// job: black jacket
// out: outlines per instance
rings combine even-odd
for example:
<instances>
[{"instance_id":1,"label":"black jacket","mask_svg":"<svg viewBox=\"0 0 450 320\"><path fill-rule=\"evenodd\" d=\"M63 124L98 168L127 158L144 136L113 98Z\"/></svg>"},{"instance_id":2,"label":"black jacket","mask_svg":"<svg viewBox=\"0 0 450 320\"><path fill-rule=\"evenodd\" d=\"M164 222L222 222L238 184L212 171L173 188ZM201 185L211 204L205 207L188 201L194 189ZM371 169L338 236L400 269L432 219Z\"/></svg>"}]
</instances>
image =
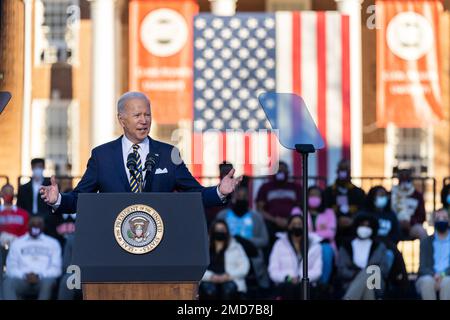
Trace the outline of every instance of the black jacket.
<instances>
[{"instance_id":1,"label":"black jacket","mask_svg":"<svg viewBox=\"0 0 450 320\"><path fill-rule=\"evenodd\" d=\"M33 213L33 190L32 181L20 186L18 191L17 202L17 206L27 211L31 216ZM50 213L50 209L40 197L38 193L38 214L42 216L46 216ZM47 186L51 184L49 178L44 178L43 186Z\"/></svg>"},{"instance_id":2,"label":"black jacket","mask_svg":"<svg viewBox=\"0 0 450 320\"><path fill-rule=\"evenodd\" d=\"M353 262L353 250L351 240L344 242L342 246L340 247L338 256L337 263L338 276L342 283L343 288L347 289L350 284L360 271L363 271ZM386 248L384 244L376 240L373 240L370 250L368 262L368 266L375 265L379 266L383 279L386 279L388 275L388 272L386 256Z\"/></svg>"}]
</instances>

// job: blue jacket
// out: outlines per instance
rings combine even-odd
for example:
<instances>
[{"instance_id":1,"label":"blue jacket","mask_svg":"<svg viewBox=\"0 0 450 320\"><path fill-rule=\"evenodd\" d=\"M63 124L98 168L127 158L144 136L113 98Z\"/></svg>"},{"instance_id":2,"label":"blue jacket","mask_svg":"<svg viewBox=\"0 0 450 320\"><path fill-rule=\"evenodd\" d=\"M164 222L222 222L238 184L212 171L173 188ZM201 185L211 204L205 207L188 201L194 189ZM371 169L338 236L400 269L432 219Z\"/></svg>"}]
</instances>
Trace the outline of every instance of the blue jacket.
<instances>
[{"instance_id":1,"label":"blue jacket","mask_svg":"<svg viewBox=\"0 0 450 320\"><path fill-rule=\"evenodd\" d=\"M75 189L71 192L62 194L61 203L55 213L71 213L76 212L77 208L78 193L93 193L97 192L108 193L131 192L131 190L123 162L123 158L121 137L115 140L99 146L93 149L85 173ZM179 152L171 145L154 140L149 137L149 143L150 151L154 156L156 162L145 185L144 192L171 192L175 191L198 192L202 193L203 204L206 206L213 206L224 205L217 193L217 187L203 187L198 182L191 174L184 163L179 156ZM167 173L155 174L157 167L162 170L167 169ZM174 158L180 161L172 161L172 151L174 151Z\"/></svg>"}]
</instances>

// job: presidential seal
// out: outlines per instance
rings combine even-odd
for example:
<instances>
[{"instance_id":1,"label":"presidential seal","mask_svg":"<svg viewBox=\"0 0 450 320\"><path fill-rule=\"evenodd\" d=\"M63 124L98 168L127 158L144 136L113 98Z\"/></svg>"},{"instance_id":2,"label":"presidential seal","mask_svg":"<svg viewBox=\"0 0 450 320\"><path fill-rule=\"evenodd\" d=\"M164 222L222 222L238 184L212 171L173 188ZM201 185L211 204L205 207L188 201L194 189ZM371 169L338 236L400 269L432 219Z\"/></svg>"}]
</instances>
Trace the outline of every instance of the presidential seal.
<instances>
[{"instance_id":1,"label":"presidential seal","mask_svg":"<svg viewBox=\"0 0 450 320\"><path fill-rule=\"evenodd\" d=\"M114 232L115 238L120 247L132 254L145 254L155 249L159 244L162 239L164 232L164 225L160 216L156 210L146 205L137 204L128 207L121 211L117 217L114 224Z\"/></svg>"}]
</instances>

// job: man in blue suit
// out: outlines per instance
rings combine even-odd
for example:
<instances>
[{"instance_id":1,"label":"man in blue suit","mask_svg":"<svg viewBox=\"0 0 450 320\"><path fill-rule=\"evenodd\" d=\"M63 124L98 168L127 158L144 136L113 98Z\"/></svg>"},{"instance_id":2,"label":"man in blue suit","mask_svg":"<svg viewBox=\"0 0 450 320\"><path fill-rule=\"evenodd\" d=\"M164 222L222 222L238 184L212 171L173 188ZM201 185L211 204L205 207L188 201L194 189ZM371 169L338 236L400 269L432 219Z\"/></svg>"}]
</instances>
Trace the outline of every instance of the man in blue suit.
<instances>
[{"instance_id":1,"label":"man in blue suit","mask_svg":"<svg viewBox=\"0 0 450 320\"><path fill-rule=\"evenodd\" d=\"M60 194L55 178L51 177L51 185L41 187L40 192L42 198L57 213L76 213L78 193L88 193L103 192L107 193L122 192L169 192L176 191L201 192L204 206L215 206L223 204L226 197L232 193L243 177L233 178L234 168L229 174L223 178L218 186L210 187L203 187L193 177L180 157L178 150L171 145L154 140L148 136L151 125L151 113L150 102L144 94L139 92L127 92L118 100L118 120L123 128L124 134L115 140L99 146L93 149L84 174L74 191ZM130 154L134 155L137 170L133 171L127 169L127 160ZM150 153L153 165L151 171L144 171L144 163Z\"/></svg>"}]
</instances>

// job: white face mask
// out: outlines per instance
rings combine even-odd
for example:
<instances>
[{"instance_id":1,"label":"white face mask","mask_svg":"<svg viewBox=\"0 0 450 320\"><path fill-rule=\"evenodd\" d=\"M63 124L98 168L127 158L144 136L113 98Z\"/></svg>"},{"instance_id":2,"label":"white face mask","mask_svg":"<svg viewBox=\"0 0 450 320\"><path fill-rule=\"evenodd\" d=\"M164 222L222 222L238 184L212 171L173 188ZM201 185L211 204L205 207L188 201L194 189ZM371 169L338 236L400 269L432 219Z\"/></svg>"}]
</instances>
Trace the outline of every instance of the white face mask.
<instances>
[{"instance_id":1,"label":"white face mask","mask_svg":"<svg viewBox=\"0 0 450 320\"><path fill-rule=\"evenodd\" d=\"M41 178L43 177L43 173L44 169L40 168L34 168L32 171L33 177L36 178Z\"/></svg>"},{"instance_id":2,"label":"white face mask","mask_svg":"<svg viewBox=\"0 0 450 320\"><path fill-rule=\"evenodd\" d=\"M31 227L29 232L32 237L37 237L41 234L42 230L39 228L35 227Z\"/></svg>"},{"instance_id":3,"label":"white face mask","mask_svg":"<svg viewBox=\"0 0 450 320\"><path fill-rule=\"evenodd\" d=\"M365 239L369 238L372 234L372 229L370 227L364 226L359 226L357 229L357 234L359 238L364 239Z\"/></svg>"}]
</instances>

